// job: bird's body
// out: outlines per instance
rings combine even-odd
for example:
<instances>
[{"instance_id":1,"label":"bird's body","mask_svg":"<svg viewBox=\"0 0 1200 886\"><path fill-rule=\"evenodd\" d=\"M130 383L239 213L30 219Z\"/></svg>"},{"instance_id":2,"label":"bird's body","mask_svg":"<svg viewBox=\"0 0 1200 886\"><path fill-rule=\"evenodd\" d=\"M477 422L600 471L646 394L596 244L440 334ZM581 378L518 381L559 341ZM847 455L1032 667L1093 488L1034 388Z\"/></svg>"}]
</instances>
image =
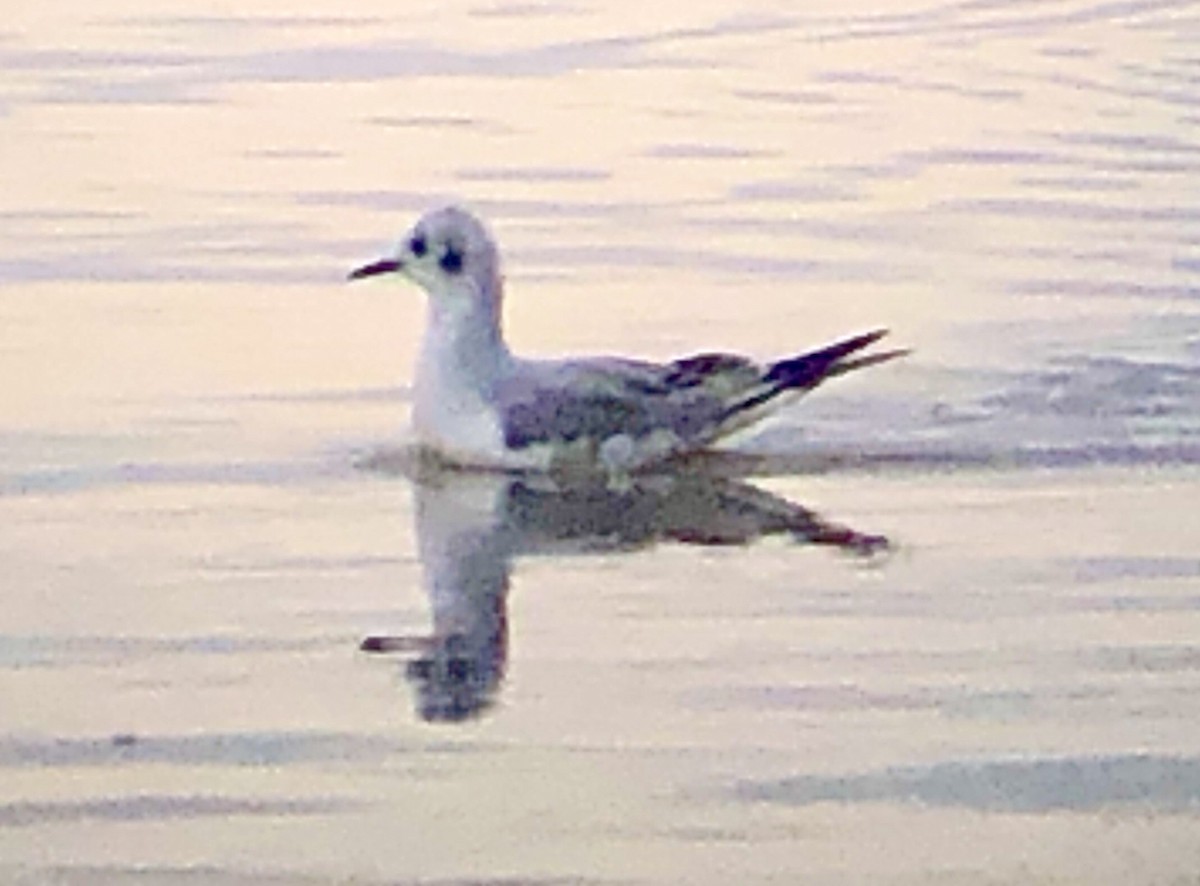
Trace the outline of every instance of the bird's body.
<instances>
[{"instance_id":1,"label":"bird's body","mask_svg":"<svg viewBox=\"0 0 1200 886\"><path fill-rule=\"evenodd\" d=\"M886 333L877 331L855 336L825 348L763 366L733 354L705 353L663 364L611 357L535 361L513 355L502 337L501 322L502 289L497 248L485 228L467 212L452 206L423 216L394 257L356 270L352 278L398 271L418 283L429 293L430 309L416 372L413 423L418 440L444 460L473 468L549 472L563 467L623 474L707 448L832 377L901 355L901 351L859 354Z\"/></svg>"}]
</instances>

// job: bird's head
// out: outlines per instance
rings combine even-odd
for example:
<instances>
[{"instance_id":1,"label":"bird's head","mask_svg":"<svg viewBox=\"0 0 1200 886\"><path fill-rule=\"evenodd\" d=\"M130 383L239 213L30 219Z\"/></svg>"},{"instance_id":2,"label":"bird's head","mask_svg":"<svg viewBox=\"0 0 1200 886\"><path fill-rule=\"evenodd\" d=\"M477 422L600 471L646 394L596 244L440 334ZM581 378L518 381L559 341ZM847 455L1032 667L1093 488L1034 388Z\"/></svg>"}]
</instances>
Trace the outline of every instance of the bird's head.
<instances>
[{"instance_id":1,"label":"bird's head","mask_svg":"<svg viewBox=\"0 0 1200 886\"><path fill-rule=\"evenodd\" d=\"M485 301L497 309L500 296L499 256L493 238L480 220L462 208L451 206L429 212L423 216L400 242L393 256L365 265L351 272L349 279L354 280L385 274L401 274L416 283L427 292L436 307L450 307L456 304L467 308L471 302Z\"/></svg>"}]
</instances>

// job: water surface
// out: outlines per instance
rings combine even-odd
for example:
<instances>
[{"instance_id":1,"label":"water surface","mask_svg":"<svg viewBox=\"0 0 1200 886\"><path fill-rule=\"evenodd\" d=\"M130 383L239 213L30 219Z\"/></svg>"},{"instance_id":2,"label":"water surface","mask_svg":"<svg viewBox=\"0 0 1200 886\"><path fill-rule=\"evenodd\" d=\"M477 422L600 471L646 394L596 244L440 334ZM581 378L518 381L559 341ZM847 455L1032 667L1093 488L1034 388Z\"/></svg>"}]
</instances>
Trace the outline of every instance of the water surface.
<instances>
[{"instance_id":1,"label":"water surface","mask_svg":"<svg viewBox=\"0 0 1200 886\"><path fill-rule=\"evenodd\" d=\"M674 883L1183 882L1200 869L1198 761L1200 382L1200 6L1184 2L707 4L637 10L596 2L244 5L235 10L111 0L96 6L12 9L0 34L0 557L0 709L0 874L23 883L471 882ZM388 247L425 207L463 198L487 217L505 246L509 337L525 352L624 352L657 358L722 347L769 358L881 325L915 356L825 388L737 446L759 476L613 491L584 501L487 478L417 479L398 469L422 299L403 286L344 287L344 272ZM359 651L365 638L390 640L388 656Z\"/></svg>"}]
</instances>

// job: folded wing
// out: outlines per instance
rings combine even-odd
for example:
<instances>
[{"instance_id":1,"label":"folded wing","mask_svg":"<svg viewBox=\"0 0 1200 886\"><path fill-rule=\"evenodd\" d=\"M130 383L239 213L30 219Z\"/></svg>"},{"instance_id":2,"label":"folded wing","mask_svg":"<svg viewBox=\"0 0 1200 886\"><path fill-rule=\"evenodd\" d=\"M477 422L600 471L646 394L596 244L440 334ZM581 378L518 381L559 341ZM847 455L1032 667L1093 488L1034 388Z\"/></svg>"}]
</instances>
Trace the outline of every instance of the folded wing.
<instances>
[{"instance_id":1,"label":"folded wing","mask_svg":"<svg viewBox=\"0 0 1200 886\"><path fill-rule=\"evenodd\" d=\"M789 394L797 395L813 389L829 378L900 356L903 350L861 356L860 351L882 338L885 331L875 331L763 367L744 357L725 353L705 353L662 364L608 358L559 362L530 362L523 365L498 391L506 446L517 451L534 446L559 446L582 443L600 447L619 437L636 465L698 449L752 423L774 409Z\"/></svg>"}]
</instances>

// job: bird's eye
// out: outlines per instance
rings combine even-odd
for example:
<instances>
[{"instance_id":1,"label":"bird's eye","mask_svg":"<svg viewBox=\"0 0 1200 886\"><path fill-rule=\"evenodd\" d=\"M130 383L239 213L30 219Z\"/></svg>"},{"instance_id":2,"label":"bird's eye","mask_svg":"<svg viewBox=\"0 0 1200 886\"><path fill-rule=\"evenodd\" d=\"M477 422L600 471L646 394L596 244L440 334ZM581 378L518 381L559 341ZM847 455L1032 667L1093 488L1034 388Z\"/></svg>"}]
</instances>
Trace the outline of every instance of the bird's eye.
<instances>
[{"instance_id":1,"label":"bird's eye","mask_svg":"<svg viewBox=\"0 0 1200 886\"><path fill-rule=\"evenodd\" d=\"M462 270L463 264L463 254L459 249L451 245L448 245L445 252L441 257L439 261L440 267L446 272L450 274L456 274Z\"/></svg>"},{"instance_id":2,"label":"bird's eye","mask_svg":"<svg viewBox=\"0 0 1200 886\"><path fill-rule=\"evenodd\" d=\"M427 244L425 238L420 235L416 235L410 240L409 248L413 255L419 258L425 255L427 248Z\"/></svg>"}]
</instances>

